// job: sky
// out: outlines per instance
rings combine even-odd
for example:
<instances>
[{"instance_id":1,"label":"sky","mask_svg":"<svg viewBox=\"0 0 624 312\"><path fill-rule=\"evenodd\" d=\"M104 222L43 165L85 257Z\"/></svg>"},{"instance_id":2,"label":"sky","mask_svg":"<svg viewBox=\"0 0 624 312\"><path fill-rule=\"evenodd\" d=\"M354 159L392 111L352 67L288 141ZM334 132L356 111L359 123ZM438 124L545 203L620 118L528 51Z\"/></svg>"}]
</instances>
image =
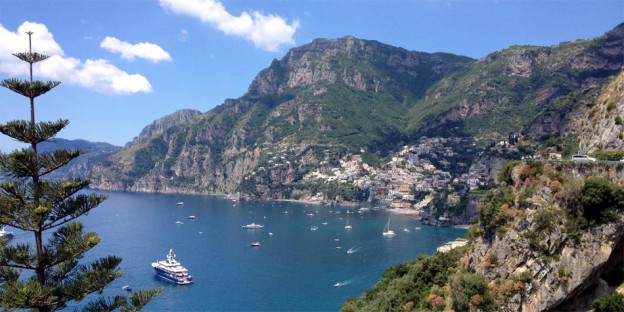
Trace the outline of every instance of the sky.
<instances>
[{"instance_id":1,"label":"sky","mask_svg":"<svg viewBox=\"0 0 624 312\"><path fill-rule=\"evenodd\" d=\"M28 51L28 31L32 31L32 50L51 57L34 65L34 80L61 81L60 85L35 100L37 121L68 119L71 123L56 137L109 143L122 146L140 133L143 128L155 120L181 109L193 109L206 112L228 99L242 96L258 73L274 60L283 58L290 48L306 44L317 38L339 38L349 35L421 52L447 52L479 59L495 51L514 45L552 46L565 41L594 38L603 34L624 21L624 1L536 0L478 0L472 1L412 0L159 0L0 0L0 80L11 78L28 79L28 65L11 54ZM29 99L0 87L0 122L30 118ZM0 150L5 152L26 146L0 134Z\"/></svg>"}]
</instances>

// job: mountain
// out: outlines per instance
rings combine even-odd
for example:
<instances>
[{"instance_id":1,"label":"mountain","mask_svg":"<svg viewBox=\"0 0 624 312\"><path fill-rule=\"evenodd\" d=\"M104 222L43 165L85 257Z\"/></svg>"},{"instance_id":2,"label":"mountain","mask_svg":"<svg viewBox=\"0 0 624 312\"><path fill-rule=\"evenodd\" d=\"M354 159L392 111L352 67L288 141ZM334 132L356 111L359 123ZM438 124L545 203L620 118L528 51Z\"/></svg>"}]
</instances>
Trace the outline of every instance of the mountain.
<instances>
[{"instance_id":1,"label":"mountain","mask_svg":"<svg viewBox=\"0 0 624 312\"><path fill-rule=\"evenodd\" d=\"M83 178L90 175L91 169L95 164L105 160L110 156L120 151L122 148L108 143L98 142L92 142L84 140L70 140L59 138L54 139L40 143L38 146L38 152L46 152L59 149L73 150L80 149L88 152L73 160L67 165L57 170L46 176L48 178Z\"/></svg>"},{"instance_id":2,"label":"mountain","mask_svg":"<svg viewBox=\"0 0 624 312\"><path fill-rule=\"evenodd\" d=\"M350 155L359 155L370 164L378 163L405 145L418 143L422 137L460 137L465 139L460 150L471 152L469 157L512 134L519 134L526 143L525 152L538 152L549 149L570 153L578 151L578 136L588 109L595 102L603 87L621 71L624 58L624 23L603 35L593 39L562 43L551 47L517 46L495 52L480 60L444 53L425 53L412 51L350 36L338 39L319 39L291 50L280 60L275 60L257 75L244 95L237 99L230 99L208 112L168 124L152 125L120 152L94 167L91 176L95 188L155 192L175 192L209 194L232 194L252 198L291 198L294 194L319 192L318 186L311 185L302 178L316 169L329 170ZM172 114L164 119L175 119Z\"/></svg>"},{"instance_id":3,"label":"mountain","mask_svg":"<svg viewBox=\"0 0 624 312\"><path fill-rule=\"evenodd\" d=\"M416 129L423 126L433 130L443 128L451 122L460 122L462 131L482 142L488 143L493 139L505 138L509 133L523 132L529 138L541 140L579 132L573 124L574 119L582 116L582 104L586 96L593 97L602 84L611 77L619 73L624 64L623 53L624 23L603 35L594 39L566 42L550 47L526 46L515 46L495 52L476 62L464 70L452 74L444 79L428 90L426 94L415 106L411 113L412 127Z\"/></svg>"},{"instance_id":4,"label":"mountain","mask_svg":"<svg viewBox=\"0 0 624 312\"><path fill-rule=\"evenodd\" d=\"M229 100L191 122L169 128L165 132L146 141L128 145L121 153L97 168L93 179L95 187L141 191L208 193L232 193L237 191L244 175L260 167L269 168L270 155L288 152L280 157L304 158L307 164L297 163L277 168L270 178L269 184L281 184L300 178L308 165L339 156L327 156L324 150L332 150L328 154L338 155L365 148L371 151L385 153L407 139L405 132L407 121L404 117L414 99L420 97L427 88L445 76L474 61L470 58L441 53L431 54L409 51L375 42L346 37L334 40L318 39L307 45L293 49L280 61L275 60L270 67L260 72L251 84L247 93L240 98Z\"/></svg>"}]
</instances>

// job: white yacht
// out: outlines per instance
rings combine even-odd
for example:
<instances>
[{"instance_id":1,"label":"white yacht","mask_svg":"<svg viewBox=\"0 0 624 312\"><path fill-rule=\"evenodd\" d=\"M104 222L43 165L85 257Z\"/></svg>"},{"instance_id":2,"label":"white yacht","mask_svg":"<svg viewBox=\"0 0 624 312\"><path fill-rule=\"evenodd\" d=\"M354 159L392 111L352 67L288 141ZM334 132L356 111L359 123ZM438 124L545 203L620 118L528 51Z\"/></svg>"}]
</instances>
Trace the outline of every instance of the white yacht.
<instances>
[{"instance_id":1,"label":"white yacht","mask_svg":"<svg viewBox=\"0 0 624 312\"><path fill-rule=\"evenodd\" d=\"M243 229L259 229L264 227L264 225L257 224L253 223L245 225L242 226Z\"/></svg>"},{"instance_id":2,"label":"white yacht","mask_svg":"<svg viewBox=\"0 0 624 312\"><path fill-rule=\"evenodd\" d=\"M159 261L152 263L152 266L155 270L158 276L166 280L174 283L179 285L183 285L190 284L193 282L192 278L189 274L187 269L182 266L175 258L175 254L171 248L168 254L166 260Z\"/></svg>"}]
</instances>

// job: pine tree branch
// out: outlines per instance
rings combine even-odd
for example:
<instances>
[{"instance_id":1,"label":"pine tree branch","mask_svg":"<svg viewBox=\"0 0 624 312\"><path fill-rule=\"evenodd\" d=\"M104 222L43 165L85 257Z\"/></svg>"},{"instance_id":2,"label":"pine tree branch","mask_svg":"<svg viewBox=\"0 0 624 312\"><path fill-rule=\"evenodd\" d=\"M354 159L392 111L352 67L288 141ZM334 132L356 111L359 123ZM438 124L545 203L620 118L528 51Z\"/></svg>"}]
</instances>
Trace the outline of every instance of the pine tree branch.
<instances>
[{"instance_id":1,"label":"pine tree branch","mask_svg":"<svg viewBox=\"0 0 624 312\"><path fill-rule=\"evenodd\" d=\"M17 245L3 247L0 251L0 266L4 266L8 267L26 269L32 270L36 268L36 255L32 251L30 244L15 244Z\"/></svg>"},{"instance_id":2,"label":"pine tree branch","mask_svg":"<svg viewBox=\"0 0 624 312\"><path fill-rule=\"evenodd\" d=\"M42 82L44 81L33 81L32 83L29 81L24 81L13 78L11 79L7 79L1 82L0 81L0 86L5 87L19 94L29 98L35 98L46 93L55 87L60 84L60 82L52 81Z\"/></svg>"},{"instance_id":3,"label":"pine tree branch","mask_svg":"<svg viewBox=\"0 0 624 312\"><path fill-rule=\"evenodd\" d=\"M64 166L72 160L88 152L85 150L64 150L60 149L45 153L39 154L39 163L41 170L39 173L39 176L43 176L48 174Z\"/></svg>"},{"instance_id":4,"label":"pine tree branch","mask_svg":"<svg viewBox=\"0 0 624 312\"><path fill-rule=\"evenodd\" d=\"M34 128L29 121L21 120L16 120L10 121L5 124L0 124L0 132L18 141L29 144L37 144L48 140L55 136L60 131L68 125L69 121L64 119L60 119L56 121L35 123Z\"/></svg>"},{"instance_id":5,"label":"pine tree branch","mask_svg":"<svg viewBox=\"0 0 624 312\"><path fill-rule=\"evenodd\" d=\"M50 56L40 54L36 52L24 52L20 53L14 53L13 55L17 57L23 61L27 62L31 64L48 59L49 57Z\"/></svg>"},{"instance_id":6,"label":"pine tree branch","mask_svg":"<svg viewBox=\"0 0 624 312\"><path fill-rule=\"evenodd\" d=\"M96 207L108 197L104 195L91 194L87 195L81 194L65 200L59 204L52 207L52 210L46 223L41 227L44 229L50 229L69 222L87 213Z\"/></svg>"},{"instance_id":7,"label":"pine tree branch","mask_svg":"<svg viewBox=\"0 0 624 312\"><path fill-rule=\"evenodd\" d=\"M67 259L81 258L83 254L98 244L100 240L97 234L93 232L83 233L83 225L79 222L74 222L61 227L49 238L48 243L45 248L44 263L42 264L48 267L52 267L67 261Z\"/></svg>"}]
</instances>

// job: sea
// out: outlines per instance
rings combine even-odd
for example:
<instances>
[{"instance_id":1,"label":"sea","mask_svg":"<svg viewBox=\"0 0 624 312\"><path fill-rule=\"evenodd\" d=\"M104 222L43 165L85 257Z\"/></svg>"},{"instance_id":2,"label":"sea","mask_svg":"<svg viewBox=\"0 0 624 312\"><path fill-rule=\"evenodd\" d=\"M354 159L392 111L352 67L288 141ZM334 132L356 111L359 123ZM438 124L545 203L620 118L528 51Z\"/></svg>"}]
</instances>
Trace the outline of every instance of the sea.
<instances>
[{"instance_id":1,"label":"sea","mask_svg":"<svg viewBox=\"0 0 624 312\"><path fill-rule=\"evenodd\" d=\"M464 235L464 229L435 227L424 225L412 217L392 213L383 210L358 213L356 208L338 207L280 201L237 201L217 196L205 196L94 191L110 196L105 202L80 219L85 225L85 230L99 233L101 243L84 255L85 262L107 255L121 256L123 260L119 268L124 274L106 288L102 296L129 295L122 287L126 284L134 290L163 287L163 291L146 306L144 311L337 311L348 298L357 297L380 280L382 274L388 267L415 259L419 254L433 254L437 246ZM151 266L152 262L164 259L171 248L179 260L194 278L194 284L178 286L158 278ZM11 243L32 242L32 234L6 228L16 233ZM388 221L396 236L386 238L381 234ZM263 224L263 229L243 229L242 226L250 223ZM253 242L259 242L261 247L251 247ZM347 222L353 228L344 229Z\"/></svg>"}]
</instances>

